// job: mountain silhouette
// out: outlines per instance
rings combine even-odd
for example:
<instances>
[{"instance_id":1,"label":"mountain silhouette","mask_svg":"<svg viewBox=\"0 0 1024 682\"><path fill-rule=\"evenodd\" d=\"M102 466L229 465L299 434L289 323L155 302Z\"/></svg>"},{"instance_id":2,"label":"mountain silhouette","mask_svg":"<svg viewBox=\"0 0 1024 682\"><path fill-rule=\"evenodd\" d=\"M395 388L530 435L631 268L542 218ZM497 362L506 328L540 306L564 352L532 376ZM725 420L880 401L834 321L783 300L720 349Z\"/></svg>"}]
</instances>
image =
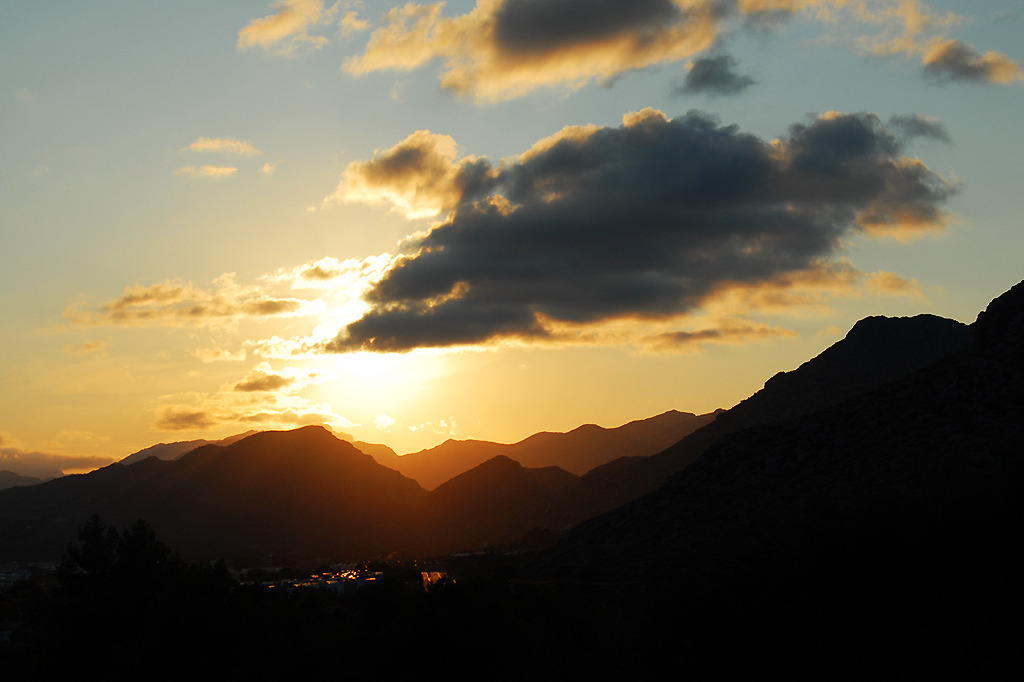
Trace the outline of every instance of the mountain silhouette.
<instances>
[{"instance_id":1,"label":"mountain silhouette","mask_svg":"<svg viewBox=\"0 0 1024 682\"><path fill-rule=\"evenodd\" d=\"M204 445L170 462L151 457L131 465L114 464L85 475L69 476L29 488L11 488L0 497L0 559L12 557L43 559L55 558L74 537L74 530L95 512L114 525L125 525L144 517L158 533L187 558L250 557L286 554L308 556L363 557L394 551L411 543L408 530L411 511L425 492L413 481L383 466L321 427L311 426L290 431L257 433L227 446Z\"/></svg>"},{"instance_id":2,"label":"mountain silhouette","mask_svg":"<svg viewBox=\"0 0 1024 682\"><path fill-rule=\"evenodd\" d=\"M162 460L173 460L188 452L202 446L211 444L220 445L228 445L258 432L253 429L244 433L213 441L202 439L169 443L161 443L145 448L119 460L120 464L126 465L134 463L150 457L155 457Z\"/></svg>"},{"instance_id":3,"label":"mountain silhouette","mask_svg":"<svg viewBox=\"0 0 1024 682\"><path fill-rule=\"evenodd\" d=\"M567 507L565 491L578 484L578 476L557 467L528 468L505 456L499 455L441 485L422 498L416 517L421 521L422 546L434 554L507 545L537 527L562 530L559 526L579 521Z\"/></svg>"},{"instance_id":4,"label":"mountain silhouette","mask_svg":"<svg viewBox=\"0 0 1024 682\"><path fill-rule=\"evenodd\" d=\"M728 410L717 412L715 420L651 457L625 457L592 470L582 477L583 503L594 516L657 489L673 474L682 470L725 435L741 429L814 412L909 374L963 349L968 344L971 333L968 326L957 321L926 314L912 317L891 318L880 316L866 318L858 322L844 338L793 371L778 373L769 379L761 390Z\"/></svg>"},{"instance_id":5,"label":"mountain silhouette","mask_svg":"<svg viewBox=\"0 0 1024 682\"><path fill-rule=\"evenodd\" d=\"M609 430L588 424L565 434L541 433L511 445L474 441L449 441L436 448L400 457L386 446L347 442L323 427L257 433L226 444L205 444L167 461L151 456L29 487L0 490L0 559L56 559L88 516L98 513L111 525L127 525L141 517L187 558L223 557L250 560L268 556L363 558L401 552L428 554L508 545L536 528L556 534L659 489L672 475L683 471L657 494L666 495L680 486L697 486L703 491L665 498L666 514L678 504L727 499L739 518L753 518L762 504L768 519L789 493L764 493L746 478L763 471L776 478L783 476L772 468L811 449L799 440L823 414L848 430L841 433L848 451L882 453L893 446L910 453L913 442L888 435L937 418L936 434L959 423L960 414L928 401L947 393L940 382L922 389L925 399L883 393L966 357L989 358L983 366L961 371L981 377L975 391L984 396L984 384L1018 380L990 360L997 351L1012 355L1013 306L1001 297L971 326L929 315L906 318L868 318L858 323L845 338L794 370L771 377L760 391L730 410L701 416L674 411ZM560 561L623 566L624 570L679 560L675 529L652 519L645 531L627 523L651 498L582 525L559 546ZM724 483L686 483L723 469L747 495L714 493ZM784 423L797 431L772 431L762 447L740 448L758 429L780 429ZM1008 395L1006 405L992 413L999 429L1020 402ZM165 454L186 444L166 444L135 453ZM963 415L975 414L977 430L985 430L985 413L964 407ZM818 485L829 491L830 481L809 478L800 495ZM622 538L604 525L606 521L624 529ZM673 549L659 554L658 541Z\"/></svg>"},{"instance_id":6,"label":"mountain silhouette","mask_svg":"<svg viewBox=\"0 0 1024 682\"><path fill-rule=\"evenodd\" d=\"M12 487L21 486L28 486L42 483L45 479L30 476L26 476L7 470L0 470L0 490Z\"/></svg>"},{"instance_id":7,"label":"mountain silhouette","mask_svg":"<svg viewBox=\"0 0 1024 682\"><path fill-rule=\"evenodd\" d=\"M577 527L544 558L545 571L577 566L600 567L605 577L669 581L674 598L687 605L695 619L736 632L741 622L748 637L781 646L783 638L808 653L823 647L830 652L850 641L873 656L887 647L927 651L929 655L1015 646L1020 630L1014 627L1024 595L1018 578L1023 567L1015 543L1024 510L1024 319L1024 281L992 302L970 328L965 347L927 366L817 411L727 433L657 491ZM738 646L735 635L720 646Z\"/></svg>"},{"instance_id":8,"label":"mountain silhouette","mask_svg":"<svg viewBox=\"0 0 1024 682\"><path fill-rule=\"evenodd\" d=\"M381 450L382 446L369 446L380 463L400 471L430 490L496 456L502 455L531 468L555 466L579 475L623 456L647 456L659 452L714 419L714 414L697 415L672 410L648 419L638 420L610 429L591 424L584 425L565 433L542 432L510 445L478 440L448 440L438 446L402 456L392 456Z\"/></svg>"}]
</instances>

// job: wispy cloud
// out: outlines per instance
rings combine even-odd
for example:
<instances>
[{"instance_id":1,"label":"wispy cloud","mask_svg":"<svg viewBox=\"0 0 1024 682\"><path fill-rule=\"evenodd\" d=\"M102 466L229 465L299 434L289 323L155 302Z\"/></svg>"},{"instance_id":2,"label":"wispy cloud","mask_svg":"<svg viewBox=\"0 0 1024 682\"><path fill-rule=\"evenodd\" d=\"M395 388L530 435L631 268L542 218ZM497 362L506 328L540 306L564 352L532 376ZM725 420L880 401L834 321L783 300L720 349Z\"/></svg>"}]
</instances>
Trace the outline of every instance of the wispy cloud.
<instances>
[{"instance_id":1,"label":"wispy cloud","mask_svg":"<svg viewBox=\"0 0 1024 682\"><path fill-rule=\"evenodd\" d=\"M224 166L203 165L199 166L195 165L187 165L174 170L174 174L183 175L195 179L220 180L229 178L234 176L238 169L236 167Z\"/></svg>"},{"instance_id":2,"label":"wispy cloud","mask_svg":"<svg viewBox=\"0 0 1024 682\"><path fill-rule=\"evenodd\" d=\"M360 31L366 30L371 26L369 21L358 18L358 12L354 11L347 11L339 22L341 29L342 35L347 36Z\"/></svg>"},{"instance_id":3,"label":"wispy cloud","mask_svg":"<svg viewBox=\"0 0 1024 682\"><path fill-rule=\"evenodd\" d=\"M245 349L241 349L234 351L218 347L197 349L192 351L192 356L200 360L204 363L209 363L225 361L231 362L244 361L247 354Z\"/></svg>"},{"instance_id":4,"label":"wispy cloud","mask_svg":"<svg viewBox=\"0 0 1024 682\"><path fill-rule=\"evenodd\" d=\"M335 413L327 403L316 403L297 394L305 388L335 377L322 369L300 369L293 367L286 367L275 371L268 362L258 363L242 380L225 384L214 392L194 392L170 397L156 409L154 428L161 431L189 431L200 432L227 425L245 428L262 428L291 427L312 424L326 424L334 428L345 428L356 426L351 421Z\"/></svg>"},{"instance_id":5,"label":"wispy cloud","mask_svg":"<svg viewBox=\"0 0 1024 682\"><path fill-rule=\"evenodd\" d=\"M918 0L903 0L896 2L881 0L828 0L836 8L861 21L884 26L881 35L862 37L859 42L870 52L877 55L905 54L912 57L920 56L923 66L923 76L937 83L961 82L970 83L1007 84L1024 78L1024 70L1006 55L993 51L981 54L975 47L947 35L956 26L967 19L951 12L939 15Z\"/></svg>"},{"instance_id":6,"label":"wispy cloud","mask_svg":"<svg viewBox=\"0 0 1024 682\"><path fill-rule=\"evenodd\" d=\"M76 325L112 325L135 326L165 325L174 326L200 326L230 323L242 318L258 318L305 315L320 310L314 302L296 298L275 296L254 285L243 286L235 282L233 273L228 273L214 280L212 289L206 290L178 280L170 280L147 286L138 285L127 287L120 297L94 307L78 300L65 310L64 317Z\"/></svg>"},{"instance_id":7,"label":"wispy cloud","mask_svg":"<svg viewBox=\"0 0 1024 682\"><path fill-rule=\"evenodd\" d=\"M704 344L738 343L743 344L777 338L791 338L797 336L794 332L777 325L772 326L745 320L725 319L717 322L714 327L681 331L668 331L643 339L650 350L662 352L696 352Z\"/></svg>"},{"instance_id":8,"label":"wispy cloud","mask_svg":"<svg viewBox=\"0 0 1024 682\"><path fill-rule=\"evenodd\" d=\"M325 11L322 0L279 0L271 5L277 9L276 13L252 20L238 32L237 48L241 50L258 47L269 53L284 56L291 56L302 48L321 49L328 41L327 37L309 34L310 29L319 24L330 24L336 17L338 4Z\"/></svg>"},{"instance_id":9,"label":"wispy cloud","mask_svg":"<svg viewBox=\"0 0 1024 682\"><path fill-rule=\"evenodd\" d=\"M94 354L101 354L106 350L106 341L94 340L92 341L86 341L80 344L69 344L64 347L63 352L68 355L77 356L82 356Z\"/></svg>"},{"instance_id":10,"label":"wispy cloud","mask_svg":"<svg viewBox=\"0 0 1024 682\"><path fill-rule=\"evenodd\" d=\"M242 141L232 138L215 138L201 137L186 147L187 150L201 152L213 152L233 154L249 156L262 154L261 150L255 148L250 141Z\"/></svg>"}]
</instances>

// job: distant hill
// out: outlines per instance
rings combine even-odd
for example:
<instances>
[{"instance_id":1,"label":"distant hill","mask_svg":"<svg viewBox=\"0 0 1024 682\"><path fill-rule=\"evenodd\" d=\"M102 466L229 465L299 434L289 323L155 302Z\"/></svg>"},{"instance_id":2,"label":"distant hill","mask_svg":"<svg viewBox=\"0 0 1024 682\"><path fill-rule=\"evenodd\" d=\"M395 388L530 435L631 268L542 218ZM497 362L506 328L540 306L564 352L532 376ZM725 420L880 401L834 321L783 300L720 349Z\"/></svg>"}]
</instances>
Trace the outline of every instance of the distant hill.
<instances>
[{"instance_id":1,"label":"distant hill","mask_svg":"<svg viewBox=\"0 0 1024 682\"><path fill-rule=\"evenodd\" d=\"M144 517L162 538L189 558L257 558L267 555L362 557L385 554L409 545L408 520L423 491L418 484L381 465L321 427L304 427L293 431L256 433L227 446L204 445L171 462L151 457L131 465L115 464L84 475L68 476L41 485L0 491L0 561L12 558L56 559L88 516L97 512L111 525L125 525Z\"/></svg>"},{"instance_id":2,"label":"distant hill","mask_svg":"<svg viewBox=\"0 0 1024 682\"><path fill-rule=\"evenodd\" d=\"M448 440L436 447L394 458L384 453L378 461L416 480L428 490L499 455L507 457L531 468L556 466L576 474L583 474L596 467L624 456L647 456L660 451L713 420L714 414L697 415L672 410L650 418L631 422L616 428L605 428L591 424L581 426L566 433L541 432L511 445L475 440Z\"/></svg>"},{"instance_id":3,"label":"distant hill","mask_svg":"<svg viewBox=\"0 0 1024 682\"><path fill-rule=\"evenodd\" d=\"M374 458L378 463L391 469L400 470L398 463L400 456L388 446L380 444L373 444L360 441L354 441L353 444L358 450Z\"/></svg>"},{"instance_id":4,"label":"distant hill","mask_svg":"<svg viewBox=\"0 0 1024 682\"><path fill-rule=\"evenodd\" d=\"M257 432L253 429L244 433L213 441L202 439L169 443L162 443L148 447L125 457L118 462L125 465L134 463L150 457L166 461L175 459L188 452L199 447L212 444L221 445L229 445Z\"/></svg>"},{"instance_id":5,"label":"distant hill","mask_svg":"<svg viewBox=\"0 0 1024 682\"><path fill-rule=\"evenodd\" d=\"M0 472L0 490L12 487L33 485L44 482L44 479L28 476L24 476L10 471L4 470Z\"/></svg>"},{"instance_id":6,"label":"distant hill","mask_svg":"<svg viewBox=\"0 0 1024 682\"><path fill-rule=\"evenodd\" d=\"M539 527L555 530L565 530L560 526L580 521L567 506L568 497L563 493L578 483L578 476L557 467L528 468L505 456L499 455L437 487L421 500L417 513L421 526L422 547L434 554L488 547L500 547L519 539L528 532Z\"/></svg>"},{"instance_id":7,"label":"distant hill","mask_svg":"<svg viewBox=\"0 0 1024 682\"><path fill-rule=\"evenodd\" d=\"M477 440L458 440L450 439L437 446L398 457L391 465L408 477L418 481L425 489L430 490L496 456L504 454L509 445Z\"/></svg>"}]
</instances>

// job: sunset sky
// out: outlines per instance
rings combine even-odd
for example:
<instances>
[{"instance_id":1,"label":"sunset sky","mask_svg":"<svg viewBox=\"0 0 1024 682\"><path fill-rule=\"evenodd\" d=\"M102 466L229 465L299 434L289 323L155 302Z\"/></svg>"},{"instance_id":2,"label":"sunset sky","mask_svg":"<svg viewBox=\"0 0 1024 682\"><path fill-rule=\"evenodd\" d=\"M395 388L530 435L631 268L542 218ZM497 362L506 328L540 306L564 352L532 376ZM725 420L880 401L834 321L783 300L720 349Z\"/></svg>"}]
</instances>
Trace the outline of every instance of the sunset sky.
<instances>
[{"instance_id":1,"label":"sunset sky","mask_svg":"<svg viewBox=\"0 0 1024 682\"><path fill-rule=\"evenodd\" d=\"M69 2L4 2L0 56L0 468L36 476L93 469L152 444L319 423L406 454L457 437L513 442L540 430L565 431L587 422L611 427L673 409L700 413L729 407L838 340L863 316L932 313L970 322L988 302L1024 277L1024 41L1024 3L1016 0L471 0L426 4L377 1Z\"/></svg>"}]
</instances>

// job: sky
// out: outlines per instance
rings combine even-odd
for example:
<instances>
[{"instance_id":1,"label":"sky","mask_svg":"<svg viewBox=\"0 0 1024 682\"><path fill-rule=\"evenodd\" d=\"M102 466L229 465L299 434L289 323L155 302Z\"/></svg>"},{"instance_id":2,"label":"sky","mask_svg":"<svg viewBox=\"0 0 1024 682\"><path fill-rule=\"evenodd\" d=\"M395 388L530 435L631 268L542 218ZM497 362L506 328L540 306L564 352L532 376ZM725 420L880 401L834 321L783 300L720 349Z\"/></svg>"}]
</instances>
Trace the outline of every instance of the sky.
<instances>
[{"instance_id":1,"label":"sky","mask_svg":"<svg viewBox=\"0 0 1024 682\"><path fill-rule=\"evenodd\" d=\"M514 442L539 431L566 431L588 422L611 427L673 409L697 413L730 407L838 340L863 316L933 313L970 323L989 301L1023 278L1024 120L1024 1L1007 0L465 0L428 4L371 0L3 2L0 55L0 469L38 476L89 471L150 445L317 423L406 454L455 438Z\"/></svg>"}]
</instances>

